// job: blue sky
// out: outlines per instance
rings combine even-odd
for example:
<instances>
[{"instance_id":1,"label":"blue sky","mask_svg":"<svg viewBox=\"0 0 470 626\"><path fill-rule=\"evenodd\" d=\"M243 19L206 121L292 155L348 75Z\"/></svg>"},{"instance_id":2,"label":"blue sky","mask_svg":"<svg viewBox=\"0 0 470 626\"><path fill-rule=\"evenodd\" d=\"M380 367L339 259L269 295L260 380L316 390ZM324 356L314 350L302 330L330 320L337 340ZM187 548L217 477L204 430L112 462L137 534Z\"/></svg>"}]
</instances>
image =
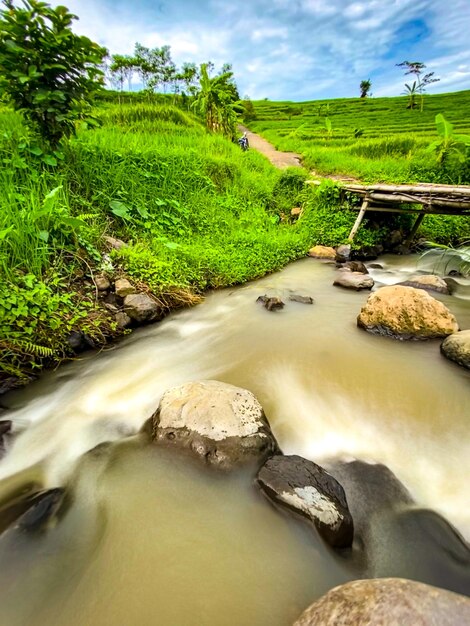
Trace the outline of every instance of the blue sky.
<instances>
[{"instance_id":1,"label":"blue sky","mask_svg":"<svg viewBox=\"0 0 470 626\"><path fill-rule=\"evenodd\" d=\"M360 80L371 78L374 96L400 95L406 78L395 64L404 60L425 62L428 71L434 71L442 80L428 88L430 93L470 89L470 0L253 0L234 2L222 0L62 0L80 18L74 29L105 46L113 53L131 53L136 41L150 47L170 44L173 58L177 64L187 61L199 63L211 60L218 66L225 62L232 63L240 93L255 99L290 100L299 101L311 99L358 96Z\"/></svg>"}]
</instances>

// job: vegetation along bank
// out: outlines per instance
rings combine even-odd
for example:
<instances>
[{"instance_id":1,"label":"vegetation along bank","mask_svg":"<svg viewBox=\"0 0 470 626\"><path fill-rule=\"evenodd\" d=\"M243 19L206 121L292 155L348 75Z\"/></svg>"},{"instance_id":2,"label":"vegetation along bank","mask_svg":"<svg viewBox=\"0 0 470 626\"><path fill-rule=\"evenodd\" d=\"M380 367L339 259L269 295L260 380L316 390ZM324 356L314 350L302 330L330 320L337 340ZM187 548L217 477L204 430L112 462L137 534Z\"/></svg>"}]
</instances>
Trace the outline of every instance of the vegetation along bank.
<instances>
[{"instance_id":1,"label":"vegetation along bank","mask_svg":"<svg viewBox=\"0 0 470 626\"><path fill-rule=\"evenodd\" d=\"M339 166L332 170L327 156L342 150L361 159L362 150L376 151L379 164L391 145L396 163L407 162L406 152L429 141L410 137L397 128L389 127L387 138L375 136L364 114L356 113L359 99L331 102L329 116L341 110L350 121L340 133L339 116L326 135L308 128L316 107L325 112L325 104L253 103L241 100L229 65L217 72L210 63L173 72L174 94L157 94L159 82L150 82L149 70L168 67L169 48L163 57L140 46L134 59L147 81L141 94L103 92L102 62L107 52L71 31L72 17L63 9L31 2L28 9L15 9L9 2L2 14L0 69L2 74L0 116L0 319L0 391L28 380L42 368L72 357L87 347L100 347L142 322L158 319L175 308L197 303L206 290L242 283L276 270L301 257L315 244L334 245L345 243L356 215L340 206L358 199L344 198L335 182L327 180L317 187L303 185L309 170L297 167L279 171L255 151L242 152L234 142L238 119L284 148L303 153L305 166L329 173L339 171L381 180L416 180L420 175L416 169L391 173L382 166L367 171ZM386 244L391 233L409 226L407 215L386 220L368 218L353 243L356 250ZM427 218L419 235L444 244L458 243L469 230L467 218ZM32 51L42 48L33 42L39 17L49 26L45 36L60 63L51 63L44 46L37 58L23 43L32 40ZM447 183L452 160L448 155L440 163L429 151L421 159ZM388 107L388 99L359 101L363 111ZM460 182L467 182L468 160L458 160ZM465 92L445 101L447 109L469 95ZM349 127L364 125L364 136L353 137ZM291 208L300 207L302 217L293 222ZM404 120L410 112L419 120L421 112L402 110ZM449 112L449 120L460 116L457 108ZM141 313L132 312L139 300ZM78 80L73 70L78 66L81 73ZM20 11L29 12L25 21Z\"/></svg>"}]
</instances>

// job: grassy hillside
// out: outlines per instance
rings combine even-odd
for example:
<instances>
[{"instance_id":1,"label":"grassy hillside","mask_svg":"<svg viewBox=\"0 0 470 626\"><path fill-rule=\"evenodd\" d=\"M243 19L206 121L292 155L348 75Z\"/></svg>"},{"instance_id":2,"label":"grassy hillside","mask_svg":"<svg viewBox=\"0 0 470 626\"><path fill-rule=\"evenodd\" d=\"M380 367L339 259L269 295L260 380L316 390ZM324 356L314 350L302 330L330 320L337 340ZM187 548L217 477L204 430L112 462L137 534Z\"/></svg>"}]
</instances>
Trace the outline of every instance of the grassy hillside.
<instances>
[{"instance_id":1,"label":"grassy hillside","mask_svg":"<svg viewBox=\"0 0 470 626\"><path fill-rule=\"evenodd\" d=\"M424 110L406 108L407 97L327 100L300 103L260 101L254 103L256 119L249 124L251 129L261 134L279 149L297 152L303 156L305 166L323 174L336 174L353 176L369 182L377 181L403 182L408 181L451 182L470 183L470 166L452 163L447 167L438 166L434 153L427 151L427 146L437 138L435 119L436 113L442 113L448 121L454 124L455 132L470 135L470 90L456 93L424 96Z\"/></svg>"},{"instance_id":2,"label":"grassy hillside","mask_svg":"<svg viewBox=\"0 0 470 626\"><path fill-rule=\"evenodd\" d=\"M125 274L151 292L166 310L195 302L204 289L243 282L276 269L306 253L310 242L307 232L280 221L279 214L294 205L299 185L293 187L261 156L253 152L245 154L222 137L207 133L196 118L174 107L138 104L125 107L107 105L100 111L103 127L92 130L82 129L58 154L45 154L23 124L20 116L5 108L0 111L0 249L0 379L29 376L38 368L74 354L68 340L72 332L84 333L98 346L121 332L98 298L94 280L100 272L112 278ZM104 237L116 237L128 244L124 249L111 251Z\"/></svg>"}]
</instances>

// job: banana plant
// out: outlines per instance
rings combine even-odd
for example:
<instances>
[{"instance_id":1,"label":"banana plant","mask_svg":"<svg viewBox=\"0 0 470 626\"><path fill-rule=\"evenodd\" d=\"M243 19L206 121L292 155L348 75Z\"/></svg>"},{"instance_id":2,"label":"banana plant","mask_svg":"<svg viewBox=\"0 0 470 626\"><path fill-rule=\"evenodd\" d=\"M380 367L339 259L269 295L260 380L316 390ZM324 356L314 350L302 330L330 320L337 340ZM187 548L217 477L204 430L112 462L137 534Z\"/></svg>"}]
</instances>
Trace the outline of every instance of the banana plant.
<instances>
[{"instance_id":1,"label":"banana plant","mask_svg":"<svg viewBox=\"0 0 470 626\"><path fill-rule=\"evenodd\" d=\"M463 162L467 159L467 153L470 146L470 135L455 134L453 124L446 120L443 115L439 113L435 118L436 127L439 138L430 144L427 149L436 154L437 162L442 165L451 157L455 157L458 161Z\"/></svg>"}]
</instances>

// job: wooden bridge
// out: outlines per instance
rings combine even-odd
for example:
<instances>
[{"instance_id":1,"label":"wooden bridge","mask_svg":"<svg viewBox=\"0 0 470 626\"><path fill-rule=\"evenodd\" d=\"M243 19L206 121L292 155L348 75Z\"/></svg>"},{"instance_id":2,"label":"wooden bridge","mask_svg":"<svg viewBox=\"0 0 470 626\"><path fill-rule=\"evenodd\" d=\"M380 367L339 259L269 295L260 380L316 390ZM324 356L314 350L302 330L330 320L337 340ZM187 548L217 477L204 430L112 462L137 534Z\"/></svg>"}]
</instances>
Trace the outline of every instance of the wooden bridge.
<instances>
[{"instance_id":1,"label":"wooden bridge","mask_svg":"<svg viewBox=\"0 0 470 626\"><path fill-rule=\"evenodd\" d=\"M360 211L349 235L349 240L353 240L367 211L412 214L417 216L405 244L409 246L425 216L430 214L461 215L470 215L470 186L460 186L429 184L401 185L379 184L363 185L348 182L342 185L342 189L362 197L362 203L360 207L351 207L351 209Z\"/></svg>"}]
</instances>

